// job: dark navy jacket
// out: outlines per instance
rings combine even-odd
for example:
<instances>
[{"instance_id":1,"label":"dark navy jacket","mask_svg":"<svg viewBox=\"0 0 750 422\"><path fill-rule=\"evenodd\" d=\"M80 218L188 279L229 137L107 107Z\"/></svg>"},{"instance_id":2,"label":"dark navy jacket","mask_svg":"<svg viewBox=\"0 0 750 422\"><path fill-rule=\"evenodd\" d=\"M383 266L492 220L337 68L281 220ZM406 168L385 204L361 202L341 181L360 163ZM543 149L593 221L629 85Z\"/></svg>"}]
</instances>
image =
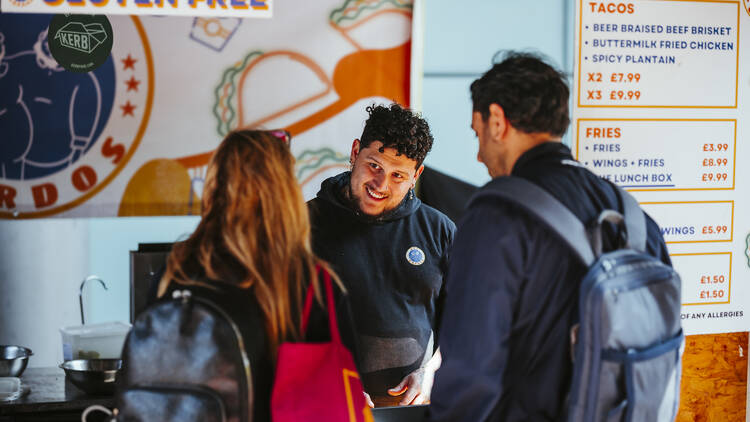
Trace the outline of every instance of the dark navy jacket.
<instances>
[{"instance_id":1,"label":"dark navy jacket","mask_svg":"<svg viewBox=\"0 0 750 422\"><path fill-rule=\"evenodd\" d=\"M563 241L517 207L495 198L486 198L472 203L460 222L452 250L446 286L446 305L442 322L440 344L443 362L437 373L433 390L430 421L560 421L565 410L565 399L570 387L572 372L569 333L576 318L579 286L586 269ZM559 142L548 142L531 149L521 156L512 170L512 175L524 178L542 187L565 205L584 223L591 221L604 209L623 209L612 185L582 167L564 164L566 160L573 160L569 149ZM647 252L670 265L665 243L655 222L647 216ZM605 241L605 251L615 241L613 233ZM480 192L494 189L492 181L481 188Z\"/></svg>"},{"instance_id":2,"label":"dark navy jacket","mask_svg":"<svg viewBox=\"0 0 750 422\"><path fill-rule=\"evenodd\" d=\"M346 172L325 180L317 197L308 202L311 216L313 249L318 256L330 263L347 288L357 334L359 354L356 358L365 389L368 393L385 397L387 389L394 387L407 375L419 367L432 356L433 349L427 350L442 307L443 280L447 265L447 250L453 239L455 225L450 219L410 194L395 209L377 219L358 213L342 193L348 185L350 173Z\"/></svg>"}]
</instances>

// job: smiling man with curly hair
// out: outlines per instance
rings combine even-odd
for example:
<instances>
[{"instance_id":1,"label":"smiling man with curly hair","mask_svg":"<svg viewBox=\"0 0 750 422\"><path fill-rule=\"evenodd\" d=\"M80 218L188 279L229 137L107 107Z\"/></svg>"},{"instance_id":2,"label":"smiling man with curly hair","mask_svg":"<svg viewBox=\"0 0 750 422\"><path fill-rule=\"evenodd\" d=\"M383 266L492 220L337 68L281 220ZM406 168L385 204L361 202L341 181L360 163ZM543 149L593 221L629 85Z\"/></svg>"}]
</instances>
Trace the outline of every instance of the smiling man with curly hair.
<instances>
[{"instance_id":1,"label":"smiling man with curly hair","mask_svg":"<svg viewBox=\"0 0 750 422\"><path fill-rule=\"evenodd\" d=\"M309 202L313 232L313 248L316 254L329 262L342 279L350 295L358 339L358 365L365 389L377 405L420 404L429 400L432 375L439 364L439 354L435 353L434 336L443 301L443 278L447 262L447 252L456 227L447 216L421 202L413 193L413 188L424 167L423 162L434 141L427 122L415 113L396 104L366 107L369 116L360 139L353 140L350 157L351 170L325 180L317 197Z\"/></svg>"}]
</instances>

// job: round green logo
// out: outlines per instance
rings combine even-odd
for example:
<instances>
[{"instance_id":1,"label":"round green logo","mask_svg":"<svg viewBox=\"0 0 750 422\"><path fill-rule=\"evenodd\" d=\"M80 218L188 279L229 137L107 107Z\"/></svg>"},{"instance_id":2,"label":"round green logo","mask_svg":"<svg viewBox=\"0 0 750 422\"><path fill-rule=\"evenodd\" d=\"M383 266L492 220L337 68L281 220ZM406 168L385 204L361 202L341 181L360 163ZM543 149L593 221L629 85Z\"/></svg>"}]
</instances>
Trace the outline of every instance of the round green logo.
<instances>
[{"instance_id":1,"label":"round green logo","mask_svg":"<svg viewBox=\"0 0 750 422\"><path fill-rule=\"evenodd\" d=\"M85 73L95 69L104 63L110 55L113 43L113 33L111 24L105 15L86 15L58 14L53 17L50 23L47 36L47 40L50 52L54 59L63 67L72 72Z\"/></svg>"}]
</instances>

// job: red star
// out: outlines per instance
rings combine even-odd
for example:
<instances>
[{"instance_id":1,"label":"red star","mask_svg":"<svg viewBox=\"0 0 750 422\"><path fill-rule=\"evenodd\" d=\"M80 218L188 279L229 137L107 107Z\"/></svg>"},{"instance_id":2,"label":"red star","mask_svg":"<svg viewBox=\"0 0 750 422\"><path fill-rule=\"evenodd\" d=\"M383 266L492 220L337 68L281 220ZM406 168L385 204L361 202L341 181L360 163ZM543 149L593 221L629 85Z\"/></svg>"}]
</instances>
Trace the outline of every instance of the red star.
<instances>
[{"instance_id":1,"label":"red star","mask_svg":"<svg viewBox=\"0 0 750 422\"><path fill-rule=\"evenodd\" d=\"M128 87L127 90L128 92L132 90L136 91L137 93L138 89L138 85L142 82L135 79L134 76L131 76L130 80L125 81Z\"/></svg>"},{"instance_id":2,"label":"red star","mask_svg":"<svg viewBox=\"0 0 750 422\"><path fill-rule=\"evenodd\" d=\"M134 116L133 112L136 107L136 106L131 104L128 99L125 105L119 106L122 108L123 112L122 116L125 117L123 116L129 115L134 117Z\"/></svg>"},{"instance_id":3,"label":"red star","mask_svg":"<svg viewBox=\"0 0 750 422\"><path fill-rule=\"evenodd\" d=\"M125 70L129 68L134 70L134 65L137 60L137 59L132 58L130 54L128 54L127 58L120 60L123 62L124 66L123 70Z\"/></svg>"}]
</instances>

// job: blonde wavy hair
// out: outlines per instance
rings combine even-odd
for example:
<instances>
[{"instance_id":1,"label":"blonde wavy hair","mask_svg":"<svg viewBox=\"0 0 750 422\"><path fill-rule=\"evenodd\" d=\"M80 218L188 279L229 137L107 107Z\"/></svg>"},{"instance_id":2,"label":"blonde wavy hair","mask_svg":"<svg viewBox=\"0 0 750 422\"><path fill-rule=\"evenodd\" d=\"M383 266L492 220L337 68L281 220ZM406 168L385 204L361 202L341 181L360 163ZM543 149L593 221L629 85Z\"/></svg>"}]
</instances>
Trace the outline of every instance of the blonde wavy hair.
<instances>
[{"instance_id":1,"label":"blonde wavy hair","mask_svg":"<svg viewBox=\"0 0 750 422\"><path fill-rule=\"evenodd\" d=\"M316 264L333 274L328 265L313 254L310 242L310 224L308 211L294 173L294 158L286 144L270 132L255 130L239 130L228 134L217 149L208 166L202 198L202 218L197 228L187 240L175 244L167 261L167 267L159 286L159 297L166 293L169 283L212 285L224 282L252 290L263 313L271 351L275 351L282 341L300 339L299 321L294 318L301 315L302 299L308 285L315 289L315 297L322 303ZM334 276L335 282L341 287L339 280Z\"/></svg>"}]
</instances>

